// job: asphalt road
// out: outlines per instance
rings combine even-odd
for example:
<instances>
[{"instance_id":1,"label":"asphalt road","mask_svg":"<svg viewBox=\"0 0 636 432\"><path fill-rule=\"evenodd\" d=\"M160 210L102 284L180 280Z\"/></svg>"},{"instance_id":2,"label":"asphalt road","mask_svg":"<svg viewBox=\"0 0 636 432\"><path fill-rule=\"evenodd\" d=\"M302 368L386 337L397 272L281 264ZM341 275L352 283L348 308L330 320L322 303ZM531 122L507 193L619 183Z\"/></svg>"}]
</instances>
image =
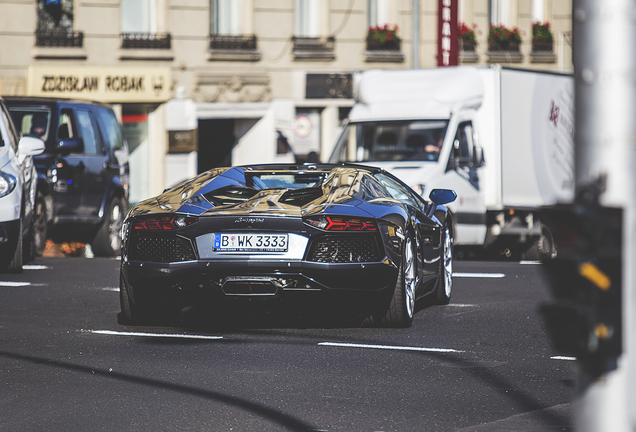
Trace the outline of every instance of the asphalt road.
<instances>
[{"instance_id":1,"label":"asphalt road","mask_svg":"<svg viewBox=\"0 0 636 432\"><path fill-rule=\"evenodd\" d=\"M178 328L125 326L118 324L118 260L74 258L41 258L27 266L22 275L0 275L0 431L8 431L514 431L571 431L571 403L574 397L575 362L558 357L549 344L538 311L539 304L548 298L548 288L540 266L532 263L456 261L453 297L450 306L421 306L410 329L391 329L345 326L341 324L268 315L248 316L231 325L219 326L197 318Z\"/></svg>"}]
</instances>

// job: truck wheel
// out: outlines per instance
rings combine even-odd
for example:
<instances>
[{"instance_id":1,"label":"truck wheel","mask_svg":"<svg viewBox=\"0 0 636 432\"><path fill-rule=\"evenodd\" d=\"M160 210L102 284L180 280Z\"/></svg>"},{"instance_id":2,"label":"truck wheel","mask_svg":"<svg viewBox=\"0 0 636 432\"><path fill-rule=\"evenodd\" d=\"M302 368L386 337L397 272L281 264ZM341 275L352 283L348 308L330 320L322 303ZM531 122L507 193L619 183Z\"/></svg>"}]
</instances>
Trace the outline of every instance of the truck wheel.
<instances>
[{"instance_id":1,"label":"truck wheel","mask_svg":"<svg viewBox=\"0 0 636 432\"><path fill-rule=\"evenodd\" d=\"M110 202L106 208L103 221L97 233L91 246L95 256L112 257L119 255L121 251L121 229L126 210L122 201L120 198L115 197Z\"/></svg>"},{"instance_id":2,"label":"truck wheel","mask_svg":"<svg viewBox=\"0 0 636 432\"><path fill-rule=\"evenodd\" d=\"M452 238L449 227L446 224L444 228L443 247L440 259L439 274L436 292L436 303L442 305L446 305L450 303L452 291L452 277L453 251Z\"/></svg>"},{"instance_id":3,"label":"truck wheel","mask_svg":"<svg viewBox=\"0 0 636 432\"><path fill-rule=\"evenodd\" d=\"M538 240L523 253L522 254L521 259L526 260L543 260L555 258L557 254L556 245L551 232L547 226L541 224L541 234Z\"/></svg>"},{"instance_id":4,"label":"truck wheel","mask_svg":"<svg viewBox=\"0 0 636 432\"><path fill-rule=\"evenodd\" d=\"M415 308L416 269L415 256L413 245L410 235L407 235L404 246L401 263L394 291L387 311L383 321L387 326L392 327L406 328L411 326L413 319Z\"/></svg>"},{"instance_id":5,"label":"truck wheel","mask_svg":"<svg viewBox=\"0 0 636 432\"><path fill-rule=\"evenodd\" d=\"M20 218L18 226L18 237L16 247L10 261L1 263L0 268L6 272L10 273L14 273L18 274L23 272L23 249L22 226L22 221Z\"/></svg>"},{"instance_id":6,"label":"truck wheel","mask_svg":"<svg viewBox=\"0 0 636 432\"><path fill-rule=\"evenodd\" d=\"M38 192L36 198L34 210L34 220L32 228L32 239L34 255L38 257L42 255L45 249L48 236L48 228L46 206L44 196Z\"/></svg>"}]
</instances>

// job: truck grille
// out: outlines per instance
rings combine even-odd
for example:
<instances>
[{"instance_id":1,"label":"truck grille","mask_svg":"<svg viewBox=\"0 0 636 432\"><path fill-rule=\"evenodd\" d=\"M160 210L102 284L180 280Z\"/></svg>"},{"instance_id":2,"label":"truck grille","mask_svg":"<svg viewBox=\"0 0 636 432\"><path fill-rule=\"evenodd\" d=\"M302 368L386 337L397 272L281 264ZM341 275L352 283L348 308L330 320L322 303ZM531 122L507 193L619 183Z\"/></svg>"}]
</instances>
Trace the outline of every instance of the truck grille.
<instances>
[{"instance_id":1,"label":"truck grille","mask_svg":"<svg viewBox=\"0 0 636 432\"><path fill-rule=\"evenodd\" d=\"M135 261L160 262L178 262L182 261L195 260L196 258L191 242L187 239L173 234L169 235L161 235L136 232L133 231L129 240L128 255L130 260Z\"/></svg>"},{"instance_id":2,"label":"truck grille","mask_svg":"<svg viewBox=\"0 0 636 432\"><path fill-rule=\"evenodd\" d=\"M382 257L375 237L366 235L357 235L355 236L330 236L324 237L314 242L310 250L308 257L309 261L332 263L374 262L379 261Z\"/></svg>"}]
</instances>

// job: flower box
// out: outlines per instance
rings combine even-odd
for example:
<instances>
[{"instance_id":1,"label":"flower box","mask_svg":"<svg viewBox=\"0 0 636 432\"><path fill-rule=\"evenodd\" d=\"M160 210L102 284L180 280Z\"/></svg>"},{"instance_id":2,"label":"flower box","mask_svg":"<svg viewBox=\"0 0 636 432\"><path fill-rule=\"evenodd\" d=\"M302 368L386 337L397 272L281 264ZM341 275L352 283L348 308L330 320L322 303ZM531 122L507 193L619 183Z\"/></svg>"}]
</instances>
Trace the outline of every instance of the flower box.
<instances>
[{"instance_id":1,"label":"flower box","mask_svg":"<svg viewBox=\"0 0 636 432\"><path fill-rule=\"evenodd\" d=\"M460 41L460 51L471 52L475 52L477 43L475 41L461 40Z\"/></svg>"},{"instance_id":2,"label":"flower box","mask_svg":"<svg viewBox=\"0 0 636 432\"><path fill-rule=\"evenodd\" d=\"M488 51L507 51L520 52L520 43L515 41L502 41L488 40Z\"/></svg>"},{"instance_id":3,"label":"flower box","mask_svg":"<svg viewBox=\"0 0 636 432\"><path fill-rule=\"evenodd\" d=\"M552 52L553 50L553 41L541 40L533 39L532 42L532 51L534 52L543 51L547 51Z\"/></svg>"},{"instance_id":4,"label":"flower box","mask_svg":"<svg viewBox=\"0 0 636 432\"><path fill-rule=\"evenodd\" d=\"M400 51L401 47L401 39L397 39L387 40L383 42L378 41L374 39L367 38L366 45L366 49L370 51L377 50Z\"/></svg>"}]
</instances>

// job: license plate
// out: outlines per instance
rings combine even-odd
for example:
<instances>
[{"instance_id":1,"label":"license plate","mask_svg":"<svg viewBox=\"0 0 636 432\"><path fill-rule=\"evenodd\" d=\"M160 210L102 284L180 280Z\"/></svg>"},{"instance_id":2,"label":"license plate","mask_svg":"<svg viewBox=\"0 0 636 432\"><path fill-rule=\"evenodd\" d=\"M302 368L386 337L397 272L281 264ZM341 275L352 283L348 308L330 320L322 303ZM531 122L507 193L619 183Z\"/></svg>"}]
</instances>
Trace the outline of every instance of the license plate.
<instances>
[{"instance_id":1,"label":"license plate","mask_svg":"<svg viewBox=\"0 0 636 432\"><path fill-rule=\"evenodd\" d=\"M230 251L253 252L286 252L288 249L288 234L253 234L231 233L223 233L219 234L214 234L214 251Z\"/></svg>"}]
</instances>

